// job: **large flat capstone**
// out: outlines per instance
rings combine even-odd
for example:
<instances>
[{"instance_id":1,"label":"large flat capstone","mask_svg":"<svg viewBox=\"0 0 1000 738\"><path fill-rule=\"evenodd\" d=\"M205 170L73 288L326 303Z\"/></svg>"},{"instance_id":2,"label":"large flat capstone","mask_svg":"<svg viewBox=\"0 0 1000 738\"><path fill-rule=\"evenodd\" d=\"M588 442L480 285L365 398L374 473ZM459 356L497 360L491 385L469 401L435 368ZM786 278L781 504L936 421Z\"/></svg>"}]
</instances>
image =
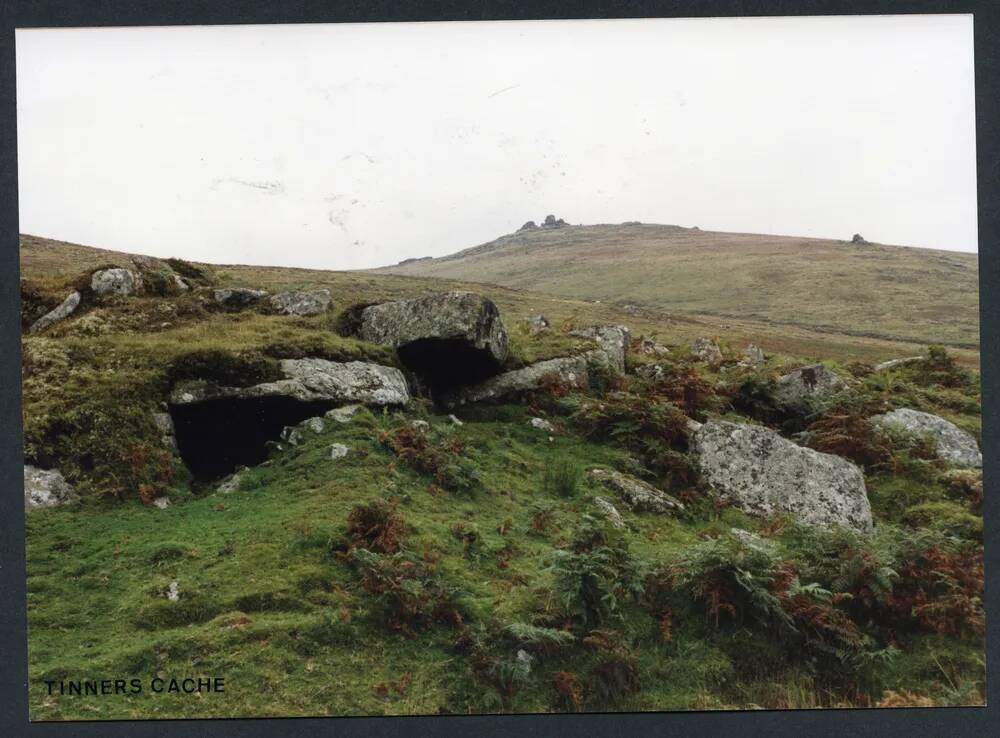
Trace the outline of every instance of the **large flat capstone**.
<instances>
[{"instance_id":1,"label":"large flat capstone","mask_svg":"<svg viewBox=\"0 0 1000 738\"><path fill-rule=\"evenodd\" d=\"M508 337L496 305L489 299L471 292L453 291L419 298L385 303L365 308L361 313L359 337L369 342L395 347L402 363L419 376L432 388L447 388L475 383L497 373L508 352Z\"/></svg>"},{"instance_id":2,"label":"large flat capstone","mask_svg":"<svg viewBox=\"0 0 1000 738\"><path fill-rule=\"evenodd\" d=\"M281 360L280 366L284 379L245 387L228 387L204 380L188 380L175 385L170 396L171 405L185 405L221 399L247 399L267 397L283 397L303 402L327 401L334 403L358 403L370 405L392 405L408 403L410 396L405 378L398 368L357 361L342 363L313 358Z\"/></svg>"}]
</instances>

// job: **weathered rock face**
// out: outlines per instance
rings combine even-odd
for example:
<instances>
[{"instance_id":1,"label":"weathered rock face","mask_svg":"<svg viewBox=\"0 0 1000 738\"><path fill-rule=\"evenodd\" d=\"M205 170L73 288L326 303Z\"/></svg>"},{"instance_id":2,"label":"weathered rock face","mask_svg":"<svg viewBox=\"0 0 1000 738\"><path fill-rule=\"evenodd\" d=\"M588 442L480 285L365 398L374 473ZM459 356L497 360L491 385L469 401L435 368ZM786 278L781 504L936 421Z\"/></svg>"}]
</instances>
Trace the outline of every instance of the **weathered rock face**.
<instances>
[{"instance_id":1,"label":"weathered rock face","mask_svg":"<svg viewBox=\"0 0 1000 738\"><path fill-rule=\"evenodd\" d=\"M98 296L114 295L129 296L141 290L142 282L138 273L124 268L109 268L94 272L91 277L91 289Z\"/></svg>"},{"instance_id":2,"label":"weathered rock face","mask_svg":"<svg viewBox=\"0 0 1000 738\"><path fill-rule=\"evenodd\" d=\"M450 407L470 403L494 400L503 397L539 389L548 382L555 382L569 388L585 388L589 382L588 359L589 355L605 357L603 352L595 351L583 355L546 360L515 370L509 371L491 378L476 386L461 389L444 397L444 404Z\"/></svg>"},{"instance_id":3,"label":"weathered rock face","mask_svg":"<svg viewBox=\"0 0 1000 738\"><path fill-rule=\"evenodd\" d=\"M828 398L844 387L844 382L835 372L823 365L817 364L797 369L779 378L776 385L774 400L780 405L790 408L807 409L815 402Z\"/></svg>"},{"instance_id":4,"label":"weathered rock face","mask_svg":"<svg viewBox=\"0 0 1000 738\"><path fill-rule=\"evenodd\" d=\"M721 364L723 360L723 356L720 346L713 340L706 337L702 337L695 340L692 345L692 354L696 357L712 366L717 366Z\"/></svg>"},{"instance_id":5,"label":"weathered rock face","mask_svg":"<svg viewBox=\"0 0 1000 738\"><path fill-rule=\"evenodd\" d=\"M561 218L557 218L552 214L546 216L543 223L541 227L544 228L556 228L563 227L567 225L565 221Z\"/></svg>"},{"instance_id":6,"label":"weathered rock face","mask_svg":"<svg viewBox=\"0 0 1000 738\"><path fill-rule=\"evenodd\" d=\"M153 414L153 420L161 434L161 443L176 452L177 446L173 421L171 415L166 412L157 412Z\"/></svg>"},{"instance_id":7,"label":"weathered rock face","mask_svg":"<svg viewBox=\"0 0 1000 738\"><path fill-rule=\"evenodd\" d=\"M215 302L224 307L232 309L241 309L255 305L268 295L268 291L264 290L245 288L222 288L224 289L214 289L213 294Z\"/></svg>"},{"instance_id":8,"label":"weathered rock face","mask_svg":"<svg viewBox=\"0 0 1000 738\"><path fill-rule=\"evenodd\" d=\"M704 482L724 499L736 507L752 515L769 516L776 513L789 513L808 525L821 526L842 525L866 533L872 530L872 516L863 476L859 468L843 458L798 446L768 428L713 420L693 429L690 441Z\"/></svg>"},{"instance_id":9,"label":"weathered rock face","mask_svg":"<svg viewBox=\"0 0 1000 738\"><path fill-rule=\"evenodd\" d=\"M897 427L911 433L930 435L935 442L938 456L951 466L962 468L982 468L982 454L974 437L947 420L935 415L910 409L898 409L889 413L873 417L872 422L884 427Z\"/></svg>"},{"instance_id":10,"label":"weathered rock face","mask_svg":"<svg viewBox=\"0 0 1000 738\"><path fill-rule=\"evenodd\" d=\"M613 527L617 529L622 529L625 525L624 521L618 511L611 502L596 495L593 499L595 505L605 516Z\"/></svg>"},{"instance_id":11,"label":"weathered rock face","mask_svg":"<svg viewBox=\"0 0 1000 738\"><path fill-rule=\"evenodd\" d=\"M508 352L508 338L498 309L492 301L474 293L457 291L372 306L362 310L359 335L363 340L395 347L402 363L419 376L434 390L442 390L475 383L497 373Z\"/></svg>"},{"instance_id":12,"label":"weathered rock face","mask_svg":"<svg viewBox=\"0 0 1000 738\"><path fill-rule=\"evenodd\" d=\"M52 507L75 502L77 497L72 487L57 470L44 470L25 464L23 471L25 506L27 510L46 507Z\"/></svg>"},{"instance_id":13,"label":"weathered rock face","mask_svg":"<svg viewBox=\"0 0 1000 738\"><path fill-rule=\"evenodd\" d=\"M867 244L868 242L864 239L862 235L858 233L855 233L852 238L852 243L859 244Z\"/></svg>"},{"instance_id":14,"label":"weathered rock face","mask_svg":"<svg viewBox=\"0 0 1000 738\"><path fill-rule=\"evenodd\" d=\"M273 309L280 313L288 315L307 316L322 314L328 310L331 302L331 294L329 289L322 288L313 290L281 292L270 297L270 303Z\"/></svg>"},{"instance_id":15,"label":"weathered rock face","mask_svg":"<svg viewBox=\"0 0 1000 738\"><path fill-rule=\"evenodd\" d=\"M341 424L345 424L350 423L356 413L363 408L357 404L352 404L330 410L323 416Z\"/></svg>"},{"instance_id":16,"label":"weathered rock face","mask_svg":"<svg viewBox=\"0 0 1000 738\"><path fill-rule=\"evenodd\" d=\"M322 421L319 417L336 406L352 403L379 406L404 404L411 399L403 373L395 368L361 362L336 363L320 359L289 359L279 362L283 379L247 387L227 387L203 380L186 380L175 385L170 396L170 410L174 423L180 455L196 478L214 479L229 473L239 465L254 466L266 460L275 441L288 426L302 439L304 430L314 431ZM308 422L300 428L296 426L304 421Z\"/></svg>"},{"instance_id":17,"label":"weathered rock face","mask_svg":"<svg viewBox=\"0 0 1000 738\"><path fill-rule=\"evenodd\" d=\"M402 371L392 367L358 361L341 363L315 358L281 360L280 365L283 379L242 388L222 386L203 380L190 380L178 383L171 392L170 403L177 406L222 399L248 399L266 397L282 397L304 402L359 403L378 406L404 404L411 398Z\"/></svg>"},{"instance_id":18,"label":"weathered rock face","mask_svg":"<svg viewBox=\"0 0 1000 738\"><path fill-rule=\"evenodd\" d=\"M674 498L666 493L641 480L613 470L598 468L588 470L588 475L616 493L621 500L631 509L637 512L650 512L662 514L671 514L684 510L684 505Z\"/></svg>"},{"instance_id":19,"label":"weathered rock face","mask_svg":"<svg viewBox=\"0 0 1000 738\"><path fill-rule=\"evenodd\" d=\"M53 324L64 319L73 313L80 304L81 296L79 292L74 291L57 307L34 322L29 329L29 333L38 333Z\"/></svg>"},{"instance_id":20,"label":"weathered rock face","mask_svg":"<svg viewBox=\"0 0 1000 738\"><path fill-rule=\"evenodd\" d=\"M606 356L608 365L619 373L623 373L625 369L625 355L630 339L630 333L628 328L624 326L599 326L572 331L570 335L587 338L595 341Z\"/></svg>"},{"instance_id":21,"label":"weathered rock face","mask_svg":"<svg viewBox=\"0 0 1000 738\"><path fill-rule=\"evenodd\" d=\"M538 226L533 220L529 220L523 225L519 228L517 232L537 230Z\"/></svg>"}]
</instances>

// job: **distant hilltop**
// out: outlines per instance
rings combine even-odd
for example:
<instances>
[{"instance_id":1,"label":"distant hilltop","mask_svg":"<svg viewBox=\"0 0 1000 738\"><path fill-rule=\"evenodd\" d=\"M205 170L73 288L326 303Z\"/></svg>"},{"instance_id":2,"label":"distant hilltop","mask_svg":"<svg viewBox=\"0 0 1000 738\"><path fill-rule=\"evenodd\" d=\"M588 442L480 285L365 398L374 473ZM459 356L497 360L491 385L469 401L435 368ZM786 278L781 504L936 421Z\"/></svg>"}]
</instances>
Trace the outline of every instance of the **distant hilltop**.
<instances>
[{"instance_id":1,"label":"distant hilltop","mask_svg":"<svg viewBox=\"0 0 1000 738\"><path fill-rule=\"evenodd\" d=\"M688 227L632 221L615 224L575 225L549 214L539 225L531 221L512 233L447 256L411 260L375 271L405 275L486 283L562 297L652 308L673 312L749 319L863 336L974 348L979 347L977 254L879 244L856 234L837 239L720 232Z\"/></svg>"}]
</instances>

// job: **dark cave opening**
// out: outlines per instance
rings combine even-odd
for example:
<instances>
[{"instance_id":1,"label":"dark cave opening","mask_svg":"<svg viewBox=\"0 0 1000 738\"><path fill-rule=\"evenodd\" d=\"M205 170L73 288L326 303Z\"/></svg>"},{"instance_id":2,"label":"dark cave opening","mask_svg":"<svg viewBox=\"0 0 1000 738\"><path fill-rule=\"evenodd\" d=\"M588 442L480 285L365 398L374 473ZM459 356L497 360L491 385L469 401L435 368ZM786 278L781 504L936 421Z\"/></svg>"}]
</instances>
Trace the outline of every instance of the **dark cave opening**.
<instances>
[{"instance_id":1,"label":"dark cave opening","mask_svg":"<svg viewBox=\"0 0 1000 738\"><path fill-rule=\"evenodd\" d=\"M489 350L477 348L464 339L422 339L397 347L397 353L402 364L419 377L424 384L434 393L450 390L463 386L476 384L498 373L500 365Z\"/></svg>"},{"instance_id":2,"label":"dark cave opening","mask_svg":"<svg viewBox=\"0 0 1000 738\"><path fill-rule=\"evenodd\" d=\"M268 458L267 442L278 440L283 428L322 414L337 404L329 402L302 402L286 397L261 397L248 399L220 399L186 405L172 405L169 410L173 420L178 449L182 459L196 480L208 481L220 478L231 473L239 466L255 466Z\"/></svg>"}]
</instances>

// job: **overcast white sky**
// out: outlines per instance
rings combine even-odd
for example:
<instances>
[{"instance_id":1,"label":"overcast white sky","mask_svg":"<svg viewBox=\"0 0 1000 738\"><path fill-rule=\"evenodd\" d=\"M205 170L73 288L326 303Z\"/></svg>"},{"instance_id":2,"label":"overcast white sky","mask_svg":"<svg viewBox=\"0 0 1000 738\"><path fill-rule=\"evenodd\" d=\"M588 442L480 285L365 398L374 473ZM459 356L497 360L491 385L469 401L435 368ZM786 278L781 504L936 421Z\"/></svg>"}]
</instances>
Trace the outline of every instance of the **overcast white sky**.
<instances>
[{"instance_id":1,"label":"overcast white sky","mask_svg":"<svg viewBox=\"0 0 1000 738\"><path fill-rule=\"evenodd\" d=\"M383 265L413 256L442 255L487 241L552 213L574 224L638 220L730 231L850 238L854 231L879 242L967 251L977 250L972 16L891 16L887 17L513 22L31 30L17 32L20 231L31 234L126 251L226 263L273 264L343 269Z\"/></svg>"}]
</instances>

